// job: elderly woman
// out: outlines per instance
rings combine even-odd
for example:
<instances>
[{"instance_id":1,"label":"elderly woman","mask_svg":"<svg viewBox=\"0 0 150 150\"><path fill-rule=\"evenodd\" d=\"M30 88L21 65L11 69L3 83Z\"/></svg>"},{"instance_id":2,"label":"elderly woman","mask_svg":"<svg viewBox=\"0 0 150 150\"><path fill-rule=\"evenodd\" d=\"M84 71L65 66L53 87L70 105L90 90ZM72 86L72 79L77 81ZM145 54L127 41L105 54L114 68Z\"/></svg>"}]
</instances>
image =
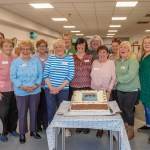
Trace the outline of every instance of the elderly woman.
<instances>
[{"instance_id":1,"label":"elderly woman","mask_svg":"<svg viewBox=\"0 0 150 150\"><path fill-rule=\"evenodd\" d=\"M90 75L91 71L91 66L93 62L94 59L92 55L90 55L86 54L86 50L88 49L87 41L84 38L80 37L82 38L78 38L75 44L76 54L73 55L75 63L75 75L71 83L70 84L71 89L70 98L71 100L72 95L75 90L88 90L90 89L91 81ZM87 134L89 133L89 129L84 129L83 131L86 135ZM77 128L76 133L80 133L82 132L82 129L78 129Z\"/></svg>"},{"instance_id":2,"label":"elderly woman","mask_svg":"<svg viewBox=\"0 0 150 150\"><path fill-rule=\"evenodd\" d=\"M72 55L76 53L75 47L72 45L72 35L69 33L63 33L62 39L65 41L65 53L69 55Z\"/></svg>"},{"instance_id":3,"label":"elderly woman","mask_svg":"<svg viewBox=\"0 0 150 150\"><path fill-rule=\"evenodd\" d=\"M91 88L94 90L99 90L101 89L106 91L107 96L107 100L109 101L111 92L114 86L116 80L115 67L114 61L108 59L109 53L108 48L106 46L102 45L103 46L98 47L97 52L99 59L94 61L92 65L91 78ZM103 131L104 130L98 130L96 134L96 135L98 138L102 137Z\"/></svg>"},{"instance_id":4,"label":"elderly woman","mask_svg":"<svg viewBox=\"0 0 150 150\"><path fill-rule=\"evenodd\" d=\"M42 127L40 126L43 126L43 128L45 131L48 125L48 121L47 108L46 98L45 96L44 85L45 83L43 79L42 84L40 96L40 101L38 109L37 124L38 132L41 132L42 131ZM36 44L37 50L38 51L34 56L38 58L41 61L43 70L44 72L45 65L49 55L46 52L46 50L48 45L46 41L42 39L41 39L39 40L38 40Z\"/></svg>"},{"instance_id":5,"label":"elderly woman","mask_svg":"<svg viewBox=\"0 0 150 150\"><path fill-rule=\"evenodd\" d=\"M3 33L1 31L0 34L0 55L2 53L2 49L1 44L2 40L5 38Z\"/></svg>"},{"instance_id":6,"label":"elderly woman","mask_svg":"<svg viewBox=\"0 0 150 150\"><path fill-rule=\"evenodd\" d=\"M10 67L11 63L16 57L16 56L12 54L14 43L11 41L13 40L5 39L1 42L1 44L2 52L4 53L0 54L0 116L2 123L3 127L3 131L1 136L0 134L0 140L3 142L7 142L8 140L7 135L9 131L13 136L19 136L19 135L16 131L17 126L18 114L14 92L13 85L10 79Z\"/></svg>"},{"instance_id":7,"label":"elderly woman","mask_svg":"<svg viewBox=\"0 0 150 150\"><path fill-rule=\"evenodd\" d=\"M125 41L121 43L119 49L119 54L118 59L115 60L116 69L117 81L117 88L118 104L122 112L122 117L124 121L128 137L130 139L134 137L134 114L133 109L136 101L138 97L140 85L139 76L138 74L139 70L139 64L137 60L133 55L133 54L130 43L127 41Z\"/></svg>"},{"instance_id":8,"label":"elderly woman","mask_svg":"<svg viewBox=\"0 0 150 150\"><path fill-rule=\"evenodd\" d=\"M22 41L19 45L21 56L13 61L11 65L11 71L10 73L11 79L14 85L14 89L17 102L18 111L19 115L19 126L20 138L19 140L21 144L24 144L26 141L25 135L28 131L27 124L27 114L29 108L30 120L30 136L31 136L37 139L41 138L39 134L37 132L37 112L40 99L41 86L42 78L42 67L41 63L38 58L32 57L31 58L32 51L33 53L34 48L33 44L29 41Z\"/></svg>"},{"instance_id":9,"label":"elderly woman","mask_svg":"<svg viewBox=\"0 0 150 150\"><path fill-rule=\"evenodd\" d=\"M92 54L94 57L94 59L98 59L97 48L102 45L103 45L103 42L100 36L96 35L95 35L89 40L90 42L89 46L90 44L90 46L88 50L85 52L88 54Z\"/></svg>"},{"instance_id":10,"label":"elderly woman","mask_svg":"<svg viewBox=\"0 0 150 150\"><path fill-rule=\"evenodd\" d=\"M59 106L63 100L68 100L69 88L69 84L72 80L74 76L74 62L73 57L70 56L65 54L65 44L64 40L60 39L56 39L53 44L53 48L55 49L55 56L49 56L46 64L44 72L45 86L45 91L47 104L48 112L48 120L50 124L55 114L56 110ZM66 129L65 134L67 136L71 136L70 130Z\"/></svg>"},{"instance_id":11,"label":"elderly woman","mask_svg":"<svg viewBox=\"0 0 150 150\"><path fill-rule=\"evenodd\" d=\"M140 79L141 86L140 95L140 99L143 104L145 112L146 123L147 124L143 126L139 128L138 127L138 131L150 131L150 91L149 93L150 85L150 36L148 36L144 38L142 44L142 57L140 63L139 75ZM149 138L148 142L150 145L150 135Z\"/></svg>"}]
</instances>

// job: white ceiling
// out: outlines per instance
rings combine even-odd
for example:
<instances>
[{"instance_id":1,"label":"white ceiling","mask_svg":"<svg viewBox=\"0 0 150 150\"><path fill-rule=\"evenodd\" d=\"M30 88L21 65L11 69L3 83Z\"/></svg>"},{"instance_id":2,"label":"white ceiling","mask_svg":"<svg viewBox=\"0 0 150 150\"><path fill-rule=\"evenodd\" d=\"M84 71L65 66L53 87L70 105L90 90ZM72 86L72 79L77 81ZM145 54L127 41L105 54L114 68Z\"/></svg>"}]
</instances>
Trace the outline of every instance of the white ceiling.
<instances>
[{"instance_id":1,"label":"white ceiling","mask_svg":"<svg viewBox=\"0 0 150 150\"><path fill-rule=\"evenodd\" d=\"M137 24L138 21L150 21L150 17L145 17L146 14L150 14L150 0L138 0L139 2L136 7L132 8L119 8L115 7L116 3L116 0L10 0L0 0L0 7L4 8L17 14L40 24L46 27L54 30L60 33L66 32L70 32L72 29L65 29L61 26L66 25L72 25L76 26L76 30L79 30L86 36L97 34L105 38L109 29L115 29L113 28L109 28L109 25L121 24L121 28L118 28L118 31L115 36L120 37L129 37L136 34L141 34L145 33L145 30L150 29L150 23L146 24ZM55 7L52 9L35 9L28 5L28 3L47 3L47 2L51 3ZM55 22L50 19L52 17L65 17L70 21L66 22ZM118 17L120 16L126 16L128 20L122 21L112 21L111 18L114 17ZM123 0L126 1L131 1L129 0Z\"/></svg>"}]
</instances>

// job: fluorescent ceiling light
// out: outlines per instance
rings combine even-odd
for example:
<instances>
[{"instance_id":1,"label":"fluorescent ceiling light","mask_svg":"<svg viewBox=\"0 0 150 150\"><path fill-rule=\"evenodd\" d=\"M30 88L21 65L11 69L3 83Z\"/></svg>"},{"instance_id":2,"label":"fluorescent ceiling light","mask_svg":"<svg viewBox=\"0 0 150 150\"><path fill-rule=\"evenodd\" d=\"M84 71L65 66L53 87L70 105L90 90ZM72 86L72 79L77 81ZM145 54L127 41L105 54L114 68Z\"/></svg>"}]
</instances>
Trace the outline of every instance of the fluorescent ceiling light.
<instances>
[{"instance_id":1,"label":"fluorescent ceiling light","mask_svg":"<svg viewBox=\"0 0 150 150\"><path fill-rule=\"evenodd\" d=\"M54 8L51 4L47 3L31 3L28 5L30 5L35 8L38 9L39 9L42 8L40 9L45 8Z\"/></svg>"},{"instance_id":2,"label":"fluorescent ceiling light","mask_svg":"<svg viewBox=\"0 0 150 150\"><path fill-rule=\"evenodd\" d=\"M108 27L121 27L121 25L111 25Z\"/></svg>"},{"instance_id":3,"label":"fluorescent ceiling light","mask_svg":"<svg viewBox=\"0 0 150 150\"><path fill-rule=\"evenodd\" d=\"M92 38L94 36L86 36L86 38Z\"/></svg>"},{"instance_id":4,"label":"fluorescent ceiling light","mask_svg":"<svg viewBox=\"0 0 150 150\"><path fill-rule=\"evenodd\" d=\"M108 32L117 32L119 30L108 30Z\"/></svg>"},{"instance_id":5,"label":"fluorescent ceiling light","mask_svg":"<svg viewBox=\"0 0 150 150\"><path fill-rule=\"evenodd\" d=\"M75 28L75 26L62 26L65 28Z\"/></svg>"},{"instance_id":6,"label":"fluorescent ceiling light","mask_svg":"<svg viewBox=\"0 0 150 150\"><path fill-rule=\"evenodd\" d=\"M78 36L83 36L85 34L75 34Z\"/></svg>"},{"instance_id":7,"label":"fluorescent ceiling light","mask_svg":"<svg viewBox=\"0 0 150 150\"><path fill-rule=\"evenodd\" d=\"M69 21L65 18L50 18L54 21Z\"/></svg>"},{"instance_id":8,"label":"fluorescent ceiling light","mask_svg":"<svg viewBox=\"0 0 150 150\"><path fill-rule=\"evenodd\" d=\"M126 20L127 17L112 17L112 20Z\"/></svg>"},{"instance_id":9,"label":"fluorescent ceiling light","mask_svg":"<svg viewBox=\"0 0 150 150\"><path fill-rule=\"evenodd\" d=\"M108 37L114 37L112 36L105 36Z\"/></svg>"},{"instance_id":10,"label":"fluorescent ceiling light","mask_svg":"<svg viewBox=\"0 0 150 150\"><path fill-rule=\"evenodd\" d=\"M145 30L145 32L150 32L150 30Z\"/></svg>"},{"instance_id":11,"label":"fluorescent ceiling light","mask_svg":"<svg viewBox=\"0 0 150 150\"><path fill-rule=\"evenodd\" d=\"M116 35L114 34L106 34L109 36Z\"/></svg>"},{"instance_id":12,"label":"fluorescent ceiling light","mask_svg":"<svg viewBox=\"0 0 150 150\"><path fill-rule=\"evenodd\" d=\"M73 33L77 33L81 31L79 31L70 31Z\"/></svg>"},{"instance_id":13,"label":"fluorescent ceiling light","mask_svg":"<svg viewBox=\"0 0 150 150\"><path fill-rule=\"evenodd\" d=\"M135 7L137 5L138 1L134 1L132 2L118 2L116 3L116 7Z\"/></svg>"}]
</instances>

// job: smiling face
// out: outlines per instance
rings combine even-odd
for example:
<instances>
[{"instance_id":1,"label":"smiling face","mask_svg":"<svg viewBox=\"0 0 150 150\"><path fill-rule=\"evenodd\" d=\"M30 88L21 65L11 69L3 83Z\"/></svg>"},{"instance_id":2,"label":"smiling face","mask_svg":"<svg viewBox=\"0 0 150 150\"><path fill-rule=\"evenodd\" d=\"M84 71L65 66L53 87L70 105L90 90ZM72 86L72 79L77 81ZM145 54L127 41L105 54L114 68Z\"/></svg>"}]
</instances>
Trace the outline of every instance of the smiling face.
<instances>
[{"instance_id":1,"label":"smiling face","mask_svg":"<svg viewBox=\"0 0 150 150\"><path fill-rule=\"evenodd\" d=\"M85 43L81 43L83 44L78 44L77 47L77 52L81 53L85 53L85 46L86 48Z\"/></svg>"},{"instance_id":2,"label":"smiling face","mask_svg":"<svg viewBox=\"0 0 150 150\"><path fill-rule=\"evenodd\" d=\"M55 54L60 57L63 56L64 56L65 52L65 45L63 43L59 43L57 44L56 44L54 48L55 50Z\"/></svg>"},{"instance_id":3,"label":"smiling face","mask_svg":"<svg viewBox=\"0 0 150 150\"><path fill-rule=\"evenodd\" d=\"M129 46L126 44L121 44L119 48L119 53L122 59L126 59L129 55Z\"/></svg>"},{"instance_id":4,"label":"smiling face","mask_svg":"<svg viewBox=\"0 0 150 150\"><path fill-rule=\"evenodd\" d=\"M117 42L113 42L112 45L112 52L115 54L117 54L119 50L119 44Z\"/></svg>"},{"instance_id":5,"label":"smiling face","mask_svg":"<svg viewBox=\"0 0 150 150\"><path fill-rule=\"evenodd\" d=\"M29 59L31 54L32 54L32 51L30 45L26 45L22 46L22 47L20 51L21 55L23 59Z\"/></svg>"},{"instance_id":6,"label":"smiling face","mask_svg":"<svg viewBox=\"0 0 150 150\"><path fill-rule=\"evenodd\" d=\"M45 43L41 43L37 48L39 53L45 53L46 52L46 48L47 48Z\"/></svg>"},{"instance_id":7,"label":"smiling face","mask_svg":"<svg viewBox=\"0 0 150 150\"><path fill-rule=\"evenodd\" d=\"M108 53L105 49L100 49L102 50L99 50L98 54L100 62L106 62L109 54Z\"/></svg>"},{"instance_id":8,"label":"smiling face","mask_svg":"<svg viewBox=\"0 0 150 150\"><path fill-rule=\"evenodd\" d=\"M3 55L4 53L5 55L10 56L12 54L13 48L13 44L9 42L4 42L2 46Z\"/></svg>"},{"instance_id":9,"label":"smiling face","mask_svg":"<svg viewBox=\"0 0 150 150\"><path fill-rule=\"evenodd\" d=\"M100 40L97 38L93 39L93 40L91 44L93 50L97 50L97 49L101 44Z\"/></svg>"},{"instance_id":10,"label":"smiling face","mask_svg":"<svg viewBox=\"0 0 150 150\"><path fill-rule=\"evenodd\" d=\"M150 38L145 38L143 42L143 47L146 53L150 53Z\"/></svg>"},{"instance_id":11,"label":"smiling face","mask_svg":"<svg viewBox=\"0 0 150 150\"><path fill-rule=\"evenodd\" d=\"M65 45L67 49L71 47L72 45L72 41L71 36L64 36L63 38L65 42Z\"/></svg>"}]
</instances>

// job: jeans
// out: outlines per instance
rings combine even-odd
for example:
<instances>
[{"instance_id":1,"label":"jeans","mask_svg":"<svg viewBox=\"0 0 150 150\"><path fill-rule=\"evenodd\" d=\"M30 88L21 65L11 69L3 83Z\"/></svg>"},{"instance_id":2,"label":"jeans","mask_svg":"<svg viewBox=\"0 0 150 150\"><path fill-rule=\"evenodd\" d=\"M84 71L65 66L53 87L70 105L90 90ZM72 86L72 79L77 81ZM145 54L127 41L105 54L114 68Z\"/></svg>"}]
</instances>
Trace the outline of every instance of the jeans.
<instances>
[{"instance_id":1,"label":"jeans","mask_svg":"<svg viewBox=\"0 0 150 150\"><path fill-rule=\"evenodd\" d=\"M68 98L69 90L62 90L57 94L51 94L49 89L47 88L46 87L45 92L47 105L48 119L49 124L51 121L52 121L57 109L59 108L59 106L63 100L67 100L68 102Z\"/></svg>"},{"instance_id":2,"label":"jeans","mask_svg":"<svg viewBox=\"0 0 150 150\"><path fill-rule=\"evenodd\" d=\"M143 104L145 111L146 124L146 125L150 126L150 108L146 106L147 105L143 103Z\"/></svg>"}]
</instances>

